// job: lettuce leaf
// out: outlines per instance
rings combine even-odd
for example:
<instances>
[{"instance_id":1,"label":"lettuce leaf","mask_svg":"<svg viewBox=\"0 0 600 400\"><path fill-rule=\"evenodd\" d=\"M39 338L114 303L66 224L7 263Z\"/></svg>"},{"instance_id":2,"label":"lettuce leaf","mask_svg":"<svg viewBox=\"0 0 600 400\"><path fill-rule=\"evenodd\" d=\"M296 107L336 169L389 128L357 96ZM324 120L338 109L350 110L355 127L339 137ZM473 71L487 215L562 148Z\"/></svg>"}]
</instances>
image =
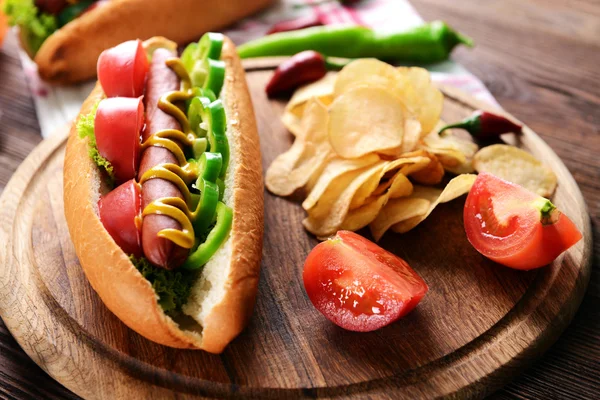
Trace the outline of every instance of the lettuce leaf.
<instances>
[{"instance_id":1,"label":"lettuce leaf","mask_svg":"<svg viewBox=\"0 0 600 400\"><path fill-rule=\"evenodd\" d=\"M168 270L156 267L149 263L149 261L143 257L140 258L130 255L130 259L133 264L140 272L151 284L159 299L159 304L167 315L174 316L181 312L181 307L186 303L190 293L191 288L197 277L198 272L179 269L177 270Z\"/></svg>"},{"instance_id":2,"label":"lettuce leaf","mask_svg":"<svg viewBox=\"0 0 600 400\"><path fill-rule=\"evenodd\" d=\"M94 121L99 102L98 102L87 115L81 115L81 116L76 125L79 137L83 139L87 137L89 149L88 152L93 161L102 169L106 171L110 179L111 183L114 181L113 167L109 161L100 155L97 147L94 129Z\"/></svg>"},{"instance_id":3,"label":"lettuce leaf","mask_svg":"<svg viewBox=\"0 0 600 400\"><path fill-rule=\"evenodd\" d=\"M40 13L34 3L34 0L4 0L2 7L3 12L8 16L8 21L11 26L18 25L24 32L29 46L32 52L37 52L45 40L58 29L57 19L53 16L45 13Z\"/></svg>"}]
</instances>

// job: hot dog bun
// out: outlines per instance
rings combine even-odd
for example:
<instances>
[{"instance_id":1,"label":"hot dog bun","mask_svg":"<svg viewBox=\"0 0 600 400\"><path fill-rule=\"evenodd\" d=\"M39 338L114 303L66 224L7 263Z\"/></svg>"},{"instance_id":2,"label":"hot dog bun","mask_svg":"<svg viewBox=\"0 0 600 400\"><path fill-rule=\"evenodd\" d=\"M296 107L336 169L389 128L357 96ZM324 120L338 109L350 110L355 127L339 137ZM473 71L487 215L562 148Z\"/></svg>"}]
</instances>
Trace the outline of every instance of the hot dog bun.
<instances>
[{"instance_id":1,"label":"hot dog bun","mask_svg":"<svg viewBox=\"0 0 600 400\"><path fill-rule=\"evenodd\" d=\"M128 326L150 340L172 347L201 349L213 353L221 353L225 347L246 325L253 309L258 284L263 232L263 186L259 142L251 100L246 84L244 71L234 45L225 37L221 58L226 64L226 75L222 95L227 117L227 133L231 153L230 166L226 178L225 203L233 209L233 223L229 238L205 266L184 308L186 316L177 322L165 315L150 284L139 272L104 228L98 216L97 203L101 193L105 192L99 170L89 156L87 140L79 138L74 123L68 140L64 164L64 196L66 220L75 249L87 278L106 306ZM81 114L85 115L104 95L99 82L82 107Z\"/></svg>"},{"instance_id":2,"label":"hot dog bun","mask_svg":"<svg viewBox=\"0 0 600 400\"><path fill-rule=\"evenodd\" d=\"M33 55L24 38L24 34L20 35L22 45L38 66L38 70L42 79L54 83L72 83L96 77L96 64L98 57L102 51L127 40L138 39L147 39L154 36L165 36L181 45L199 38L205 32L222 28L265 7L274 0L177 0L112 0L70 22L47 38L37 53Z\"/></svg>"}]
</instances>

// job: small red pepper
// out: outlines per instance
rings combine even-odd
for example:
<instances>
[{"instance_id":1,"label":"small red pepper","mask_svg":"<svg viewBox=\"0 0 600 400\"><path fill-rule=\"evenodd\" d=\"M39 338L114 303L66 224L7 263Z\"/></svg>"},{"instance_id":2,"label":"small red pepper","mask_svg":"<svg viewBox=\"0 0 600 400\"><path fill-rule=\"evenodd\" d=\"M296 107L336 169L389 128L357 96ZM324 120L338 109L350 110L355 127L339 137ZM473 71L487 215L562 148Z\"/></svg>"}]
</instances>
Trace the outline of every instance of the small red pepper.
<instances>
[{"instance_id":1,"label":"small red pepper","mask_svg":"<svg viewBox=\"0 0 600 400\"><path fill-rule=\"evenodd\" d=\"M320 53L310 50L298 53L280 64L275 71L273 76L266 87L266 94L271 97L288 92L306 83L312 82L322 78L327 72L326 62L324 57Z\"/></svg>"},{"instance_id":2,"label":"small red pepper","mask_svg":"<svg viewBox=\"0 0 600 400\"><path fill-rule=\"evenodd\" d=\"M312 50L307 50L296 54L283 62L278 66L266 87L266 92L269 98L282 94L288 93L302 85L316 81L324 77L328 70L340 70L353 59L345 59L339 60L326 58L321 54Z\"/></svg>"},{"instance_id":3,"label":"small red pepper","mask_svg":"<svg viewBox=\"0 0 600 400\"><path fill-rule=\"evenodd\" d=\"M292 20L287 20L279 22L275 24L271 27L267 33L269 35L275 33L291 31L317 26L321 26L325 25L321 19L319 15L310 15Z\"/></svg>"},{"instance_id":4,"label":"small red pepper","mask_svg":"<svg viewBox=\"0 0 600 400\"><path fill-rule=\"evenodd\" d=\"M512 132L518 134L522 134L522 125L516 123L503 116L485 111L477 110L472 116L467 118L460 122L444 126L439 132L440 134L447 129L454 128L466 129L472 136L478 139L491 139L496 138L502 134Z\"/></svg>"}]
</instances>

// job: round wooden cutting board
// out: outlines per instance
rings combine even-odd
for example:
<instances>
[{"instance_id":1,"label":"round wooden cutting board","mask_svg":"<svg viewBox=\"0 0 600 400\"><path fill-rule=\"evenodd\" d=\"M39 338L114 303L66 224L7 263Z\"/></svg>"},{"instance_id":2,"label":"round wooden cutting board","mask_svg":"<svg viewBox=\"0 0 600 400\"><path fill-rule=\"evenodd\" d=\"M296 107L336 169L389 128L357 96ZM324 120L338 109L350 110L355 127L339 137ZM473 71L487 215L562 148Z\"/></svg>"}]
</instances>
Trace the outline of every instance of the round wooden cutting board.
<instances>
[{"instance_id":1,"label":"round wooden cutting board","mask_svg":"<svg viewBox=\"0 0 600 400\"><path fill-rule=\"evenodd\" d=\"M528 365L557 339L579 306L589 278L592 241L589 219L580 190L562 162L536 134L527 129L518 144L553 168L560 182L553 202L573 220L585 238L548 267L526 273L496 265L476 252L465 238L462 221L464 197L438 207L426 221L405 235L388 233L379 244L403 258L429 283L430 291L419 306L402 320L373 333L353 333L337 328L312 307L304 291L301 274L305 257L318 241L302 228L304 212L297 200L281 198L266 193L264 251L257 304L249 327L220 355L167 348L148 341L126 327L108 311L88 283L78 263L63 214L62 169L66 135L65 131L42 143L22 164L2 194L0 213L1 232L0 313L8 328L30 357L60 383L85 398L173 398L182 394L200 396L311 397L343 396L405 398L444 396L480 397L500 387ZM267 100L263 89L272 72L259 63L248 64L248 77L261 137L262 160L265 169L277 155L289 148L292 138L279 121L285 102ZM484 106L467 96L445 88L446 100L443 118L453 122Z\"/></svg>"}]
</instances>

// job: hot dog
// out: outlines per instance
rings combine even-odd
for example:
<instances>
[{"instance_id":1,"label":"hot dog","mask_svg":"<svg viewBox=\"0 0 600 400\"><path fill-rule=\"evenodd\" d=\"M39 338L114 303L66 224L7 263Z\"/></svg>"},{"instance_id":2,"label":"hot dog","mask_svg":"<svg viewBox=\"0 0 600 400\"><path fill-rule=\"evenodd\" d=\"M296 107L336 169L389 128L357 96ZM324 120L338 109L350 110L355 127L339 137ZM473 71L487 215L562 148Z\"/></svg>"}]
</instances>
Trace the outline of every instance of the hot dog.
<instances>
[{"instance_id":1,"label":"hot dog","mask_svg":"<svg viewBox=\"0 0 600 400\"><path fill-rule=\"evenodd\" d=\"M206 34L198 44L189 45L180 59L176 57L176 44L161 38L127 43L108 50L100 57L98 68L101 79L84 104L68 140L64 166L65 215L75 249L86 276L107 307L127 325L150 340L172 347L201 349L218 354L244 328L251 314L257 289L262 242L262 177L256 125L242 67L233 44L220 34ZM131 164L137 153L131 149L132 137L141 152L140 162ZM132 89L142 77L145 84L141 93ZM151 60L148 66L139 52L147 52ZM139 124L141 109L146 124ZM110 143L118 143L117 150L111 149ZM114 74L125 78L113 80ZM112 96L125 93L127 97Z\"/></svg>"},{"instance_id":2,"label":"hot dog","mask_svg":"<svg viewBox=\"0 0 600 400\"><path fill-rule=\"evenodd\" d=\"M96 60L103 50L125 41L138 38L147 39L153 36L160 35L167 37L179 44L184 44L196 39L205 32L224 27L267 6L273 0L231 0L224 2L217 0L179 0L175 2L171 0L32 0L4 0L1 4L12 25L19 24L20 38L22 46L38 66L38 70L42 79L55 83L72 83L95 77Z\"/></svg>"}]
</instances>

